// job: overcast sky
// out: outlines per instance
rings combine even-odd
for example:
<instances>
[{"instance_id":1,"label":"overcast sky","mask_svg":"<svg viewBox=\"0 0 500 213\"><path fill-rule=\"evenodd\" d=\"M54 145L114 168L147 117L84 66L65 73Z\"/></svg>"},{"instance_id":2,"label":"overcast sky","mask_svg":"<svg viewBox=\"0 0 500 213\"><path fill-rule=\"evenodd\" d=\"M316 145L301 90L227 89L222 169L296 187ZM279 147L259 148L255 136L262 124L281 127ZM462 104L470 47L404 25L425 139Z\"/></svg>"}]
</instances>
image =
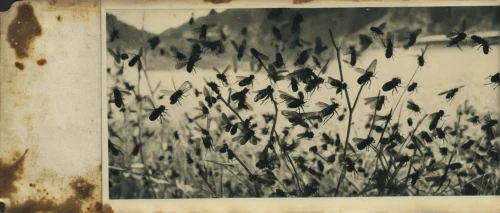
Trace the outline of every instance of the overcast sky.
<instances>
[{"instance_id":1,"label":"overcast sky","mask_svg":"<svg viewBox=\"0 0 500 213\"><path fill-rule=\"evenodd\" d=\"M177 27L187 22L190 18L193 13L195 20L200 17L208 15L211 9L190 9L188 10L109 10L106 12L116 16L118 20L122 21L139 29L143 28L143 16L144 18L144 29L152 33L158 34L169 28ZM216 9L217 12L221 12L226 9Z\"/></svg>"}]
</instances>

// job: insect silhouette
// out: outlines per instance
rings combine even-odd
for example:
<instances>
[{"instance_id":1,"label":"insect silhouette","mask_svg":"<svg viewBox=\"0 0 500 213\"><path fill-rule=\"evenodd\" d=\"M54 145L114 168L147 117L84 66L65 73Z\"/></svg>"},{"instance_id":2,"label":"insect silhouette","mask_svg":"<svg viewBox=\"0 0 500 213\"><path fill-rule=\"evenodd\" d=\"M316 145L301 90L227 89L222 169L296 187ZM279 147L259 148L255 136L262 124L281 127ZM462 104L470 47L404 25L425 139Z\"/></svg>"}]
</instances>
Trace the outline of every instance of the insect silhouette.
<instances>
[{"instance_id":1,"label":"insect silhouette","mask_svg":"<svg viewBox=\"0 0 500 213\"><path fill-rule=\"evenodd\" d=\"M241 34L244 35L246 35L248 31L248 28L247 27L243 27L241 30Z\"/></svg>"},{"instance_id":2,"label":"insect silhouette","mask_svg":"<svg viewBox=\"0 0 500 213\"><path fill-rule=\"evenodd\" d=\"M210 114L209 108L206 106L205 105L202 101L199 101L199 108L197 107L193 108L200 111L201 113L192 119L194 120L203 119L207 118Z\"/></svg>"},{"instance_id":3,"label":"insect silhouette","mask_svg":"<svg viewBox=\"0 0 500 213\"><path fill-rule=\"evenodd\" d=\"M207 81L206 83L208 87L218 95L220 94L219 86L220 87L217 83L216 83L212 81Z\"/></svg>"},{"instance_id":4,"label":"insect silhouette","mask_svg":"<svg viewBox=\"0 0 500 213\"><path fill-rule=\"evenodd\" d=\"M489 78L490 78L490 83L484 85L494 84L493 85L495 90L497 88L500 83L500 72L498 73L497 73L491 76L486 77Z\"/></svg>"},{"instance_id":5,"label":"insect silhouette","mask_svg":"<svg viewBox=\"0 0 500 213\"><path fill-rule=\"evenodd\" d=\"M418 65L421 67L425 65L425 60L424 56L428 47L428 45L426 45L425 48L421 49L421 55L418 55L417 57Z\"/></svg>"},{"instance_id":6,"label":"insect silhouette","mask_svg":"<svg viewBox=\"0 0 500 213\"><path fill-rule=\"evenodd\" d=\"M176 91L172 93L172 91L164 90L160 90L160 94L161 93L165 95L171 94L170 97L170 104L172 104L172 105L177 103L180 104L180 101L191 88L192 90L192 85L189 81L185 81ZM175 82L174 84L174 89L175 87Z\"/></svg>"},{"instance_id":7,"label":"insect silhouette","mask_svg":"<svg viewBox=\"0 0 500 213\"><path fill-rule=\"evenodd\" d=\"M302 68L294 71L290 73L286 76L286 78L292 80L290 79L294 78L298 81L297 82L307 83L316 78L317 78L317 76L311 68L305 67L307 68Z\"/></svg>"},{"instance_id":8,"label":"insect silhouette","mask_svg":"<svg viewBox=\"0 0 500 213\"><path fill-rule=\"evenodd\" d=\"M273 63L274 67L277 68L281 68L285 66L285 62L284 62L282 54L279 52L277 52L275 56L275 61Z\"/></svg>"},{"instance_id":9,"label":"insect silhouette","mask_svg":"<svg viewBox=\"0 0 500 213\"><path fill-rule=\"evenodd\" d=\"M450 40L447 45L448 47L455 46L455 45L461 50L459 43L467 39L467 34L465 33L466 27L466 22L464 18L461 23L458 30L455 29L455 32L453 32L446 34L446 37L451 39Z\"/></svg>"},{"instance_id":10,"label":"insect silhouette","mask_svg":"<svg viewBox=\"0 0 500 213\"><path fill-rule=\"evenodd\" d=\"M200 56L202 52L201 50L201 46L199 44L195 43L192 47L191 55L187 61L184 61L177 64L175 68L177 69L181 69L184 67L186 67L186 71L189 73L191 73L194 69L196 61L197 62L202 59Z\"/></svg>"},{"instance_id":11,"label":"insect silhouette","mask_svg":"<svg viewBox=\"0 0 500 213\"><path fill-rule=\"evenodd\" d=\"M478 49L482 47L483 51L483 52L486 56L492 48L490 47L489 42L485 39L476 35L472 35L471 38L477 45L480 45Z\"/></svg>"},{"instance_id":12,"label":"insect silhouette","mask_svg":"<svg viewBox=\"0 0 500 213\"><path fill-rule=\"evenodd\" d=\"M382 86L382 90L386 92L392 90L392 93L394 93L394 91L398 92L397 89L397 87L401 87L401 79L397 77L396 77L391 80L392 81L387 82Z\"/></svg>"},{"instance_id":13,"label":"insect silhouette","mask_svg":"<svg viewBox=\"0 0 500 213\"><path fill-rule=\"evenodd\" d=\"M138 64L138 69L140 70L142 69L142 65L141 58L143 53L143 49L142 47L139 49L139 53L130 59L130 60L128 64L129 67L132 67L136 65L134 64Z\"/></svg>"},{"instance_id":14,"label":"insect silhouette","mask_svg":"<svg viewBox=\"0 0 500 213\"><path fill-rule=\"evenodd\" d=\"M480 116L476 116L478 115L474 116L473 116L467 119L466 121L467 121L474 124L479 124L480 122Z\"/></svg>"},{"instance_id":15,"label":"insect silhouette","mask_svg":"<svg viewBox=\"0 0 500 213\"><path fill-rule=\"evenodd\" d=\"M252 74L247 77L243 76L237 76L237 77L239 80L238 85L241 87L245 87L251 85L252 85L253 88L253 81L255 80L255 76Z\"/></svg>"},{"instance_id":16,"label":"insect silhouette","mask_svg":"<svg viewBox=\"0 0 500 213\"><path fill-rule=\"evenodd\" d=\"M195 13L191 13L191 18L189 19L189 23L191 26L194 22L194 16L193 18L194 14Z\"/></svg>"},{"instance_id":17,"label":"insect silhouette","mask_svg":"<svg viewBox=\"0 0 500 213\"><path fill-rule=\"evenodd\" d=\"M385 53L385 57L388 59L393 57L394 51L394 42L393 44L394 39L394 35L390 32L389 31L386 35L386 42L385 42L381 39L382 44L383 44L386 49Z\"/></svg>"},{"instance_id":18,"label":"insect silhouette","mask_svg":"<svg viewBox=\"0 0 500 213\"><path fill-rule=\"evenodd\" d=\"M284 100L286 103L288 108L303 108L303 105L307 102L305 101L304 100L304 95L300 90L298 93L298 97L295 97L290 95L285 92L281 91L279 91L280 95L280 98Z\"/></svg>"},{"instance_id":19,"label":"insect silhouette","mask_svg":"<svg viewBox=\"0 0 500 213\"><path fill-rule=\"evenodd\" d=\"M446 102L451 102L455 96L455 94L460 90L458 89L465 87L463 86L459 86L461 87L457 87L447 91L439 93L438 96L447 95L445 96L448 101Z\"/></svg>"},{"instance_id":20,"label":"insect silhouette","mask_svg":"<svg viewBox=\"0 0 500 213\"><path fill-rule=\"evenodd\" d=\"M339 94L339 92L342 96L342 90L346 90L347 88L347 83L341 81L337 79L331 78L333 77L328 77L328 83L333 87L337 88L336 90L336 94Z\"/></svg>"},{"instance_id":21,"label":"insect silhouette","mask_svg":"<svg viewBox=\"0 0 500 213\"><path fill-rule=\"evenodd\" d=\"M227 65L225 69L221 72L215 67L213 67L213 69L216 73L217 71L216 77L221 81L223 86L227 86L229 84L227 79L227 75L226 74L229 69L230 69L231 65Z\"/></svg>"},{"instance_id":22,"label":"insect silhouette","mask_svg":"<svg viewBox=\"0 0 500 213\"><path fill-rule=\"evenodd\" d=\"M243 56L244 56L246 48L246 43L247 45L246 39L243 39L241 45L238 45L235 41L231 40L230 41L232 45L235 49L237 52L237 57L239 61L240 61Z\"/></svg>"},{"instance_id":23,"label":"insect silhouette","mask_svg":"<svg viewBox=\"0 0 500 213\"><path fill-rule=\"evenodd\" d=\"M153 50L159 45L160 41L159 37L157 36L155 36L153 37L149 39L148 39L147 43L148 42L151 49L152 50Z\"/></svg>"},{"instance_id":24,"label":"insect silhouette","mask_svg":"<svg viewBox=\"0 0 500 213\"><path fill-rule=\"evenodd\" d=\"M334 115L336 112L338 116L338 114L337 110L340 105L337 103L332 100L334 99L331 99L331 104L327 104L323 102L317 102L316 105L317 106L321 108L322 108L318 113L319 116L323 118L327 117L326 118L324 121L324 123L325 123L331 119Z\"/></svg>"},{"instance_id":25,"label":"insect silhouette","mask_svg":"<svg viewBox=\"0 0 500 213\"><path fill-rule=\"evenodd\" d=\"M309 58L310 56L310 54L312 50L312 48L308 48L310 49L307 49L303 51L299 54L299 56L294 63L294 66L301 66L305 64Z\"/></svg>"},{"instance_id":26,"label":"insect silhouette","mask_svg":"<svg viewBox=\"0 0 500 213\"><path fill-rule=\"evenodd\" d=\"M213 149L213 139L209 132L210 128L211 120L209 119L207 119L207 125L206 129L202 128L199 124L195 122L196 126L193 128L202 134L202 141L205 148L209 149Z\"/></svg>"},{"instance_id":27,"label":"insect silhouette","mask_svg":"<svg viewBox=\"0 0 500 213\"><path fill-rule=\"evenodd\" d=\"M421 112L421 108L411 100L408 100L407 104L407 108L412 112L418 114Z\"/></svg>"},{"instance_id":28,"label":"insect silhouette","mask_svg":"<svg viewBox=\"0 0 500 213\"><path fill-rule=\"evenodd\" d=\"M379 36L384 35L383 29L385 28L386 24L386 22L383 22L383 23L378 26L379 27L373 27L375 26L370 27L371 32L375 35Z\"/></svg>"},{"instance_id":29,"label":"insect silhouette","mask_svg":"<svg viewBox=\"0 0 500 213\"><path fill-rule=\"evenodd\" d=\"M373 42L373 40L368 36L364 34L360 34L358 35L359 43L361 47L359 51L360 52L362 52L366 50Z\"/></svg>"},{"instance_id":30,"label":"insect silhouette","mask_svg":"<svg viewBox=\"0 0 500 213\"><path fill-rule=\"evenodd\" d=\"M178 63L182 61L186 61L187 59L186 55L185 55L178 50L175 46L170 46L170 50L171 52L177 60L177 64Z\"/></svg>"},{"instance_id":31,"label":"insect silhouette","mask_svg":"<svg viewBox=\"0 0 500 213\"><path fill-rule=\"evenodd\" d=\"M470 148L475 142L474 140L468 140L467 142L461 145L461 149L466 150Z\"/></svg>"},{"instance_id":32,"label":"insect silhouette","mask_svg":"<svg viewBox=\"0 0 500 213\"><path fill-rule=\"evenodd\" d=\"M114 99L115 106L118 108L122 108L124 105L124 95L131 95L131 93L125 90L122 90L117 87L113 87L112 90L113 95Z\"/></svg>"},{"instance_id":33,"label":"insect silhouette","mask_svg":"<svg viewBox=\"0 0 500 213\"><path fill-rule=\"evenodd\" d=\"M232 100L237 102L237 108L240 109L253 110L253 108L246 102L247 98L247 93L248 95L249 89L247 88L243 88L241 91L233 93L230 97L231 99Z\"/></svg>"},{"instance_id":34,"label":"insect silhouette","mask_svg":"<svg viewBox=\"0 0 500 213\"><path fill-rule=\"evenodd\" d=\"M433 140L429 133L425 131L421 131L420 135L422 139L426 141L428 143L432 142Z\"/></svg>"},{"instance_id":35,"label":"insect silhouette","mask_svg":"<svg viewBox=\"0 0 500 213\"><path fill-rule=\"evenodd\" d=\"M346 163L345 161L346 165L346 171L350 172L350 173L354 171L356 173L358 172L355 170L355 166L354 163L356 160L353 161L353 160L346 156L345 159Z\"/></svg>"},{"instance_id":36,"label":"insect silhouette","mask_svg":"<svg viewBox=\"0 0 500 213\"><path fill-rule=\"evenodd\" d=\"M357 144L356 147L359 149L357 150L362 150L366 148L368 148L368 146L374 142L374 138L372 137L368 137L364 139L362 138L353 138L353 141L358 143Z\"/></svg>"},{"instance_id":37,"label":"insect silhouette","mask_svg":"<svg viewBox=\"0 0 500 213\"><path fill-rule=\"evenodd\" d=\"M195 87L194 92L195 96L198 97L199 97L200 93L201 94L203 93L201 92L196 88ZM162 99L164 95L161 95Z\"/></svg>"},{"instance_id":38,"label":"insect silhouette","mask_svg":"<svg viewBox=\"0 0 500 213\"><path fill-rule=\"evenodd\" d=\"M431 131L435 129L436 128L439 121L440 120L441 120L445 113L443 110L438 110L440 111L430 114L430 116L431 122L429 126L429 130Z\"/></svg>"},{"instance_id":39,"label":"insect silhouette","mask_svg":"<svg viewBox=\"0 0 500 213\"><path fill-rule=\"evenodd\" d=\"M318 90L320 85L324 83L324 79L323 78L318 76L319 75L314 75L312 79L307 82L305 87L304 90L305 92L310 93L311 96L316 90ZM325 65L325 68L328 64L328 61ZM321 73L322 72L318 73L321 74Z\"/></svg>"},{"instance_id":40,"label":"insect silhouette","mask_svg":"<svg viewBox=\"0 0 500 213\"><path fill-rule=\"evenodd\" d=\"M280 41L282 40L282 35L280 30L275 26L272 27L272 32L276 39Z\"/></svg>"},{"instance_id":41,"label":"insect silhouette","mask_svg":"<svg viewBox=\"0 0 500 213\"><path fill-rule=\"evenodd\" d=\"M377 109L375 110L380 111L384 105L386 100L387 100L387 97L383 95L379 96L365 98L365 105L371 105L369 106L373 109Z\"/></svg>"},{"instance_id":42,"label":"insect silhouette","mask_svg":"<svg viewBox=\"0 0 500 213\"><path fill-rule=\"evenodd\" d=\"M195 33L200 33L199 40L206 40L207 33L207 29L210 28L217 26L217 24L202 24L202 26L195 28L192 30L194 34Z\"/></svg>"},{"instance_id":43,"label":"insect silhouette","mask_svg":"<svg viewBox=\"0 0 500 213\"><path fill-rule=\"evenodd\" d=\"M413 121L411 117L410 116L407 120L407 122L408 126L412 126L413 125Z\"/></svg>"},{"instance_id":44,"label":"insect silhouette","mask_svg":"<svg viewBox=\"0 0 500 213\"><path fill-rule=\"evenodd\" d=\"M298 140L301 139L306 138L310 140L311 139L314 137L314 132L313 132L308 129L306 129L305 132L297 134L297 138ZM317 148L318 147L314 146L316 149L316 150L312 152L315 153L317 152Z\"/></svg>"},{"instance_id":45,"label":"insect silhouette","mask_svg":"<svg viewBox=\"0 0 500 213\"><path fill-rule=\"evenodd\" d=\"M496 120L492 119L490 114L488 114L484 116L484 125L481 126L481 130L483 130L486 134L486 139L490 139L490 140L495 138L494 130L494 126L498 124L498 120Z\"/></svg>"},{"instance_id":46,"label":"insect silhouette","mask_svg":"<svg viewBox=\"0 0 500 213\"><path fill-rule=\"evenodd\" d=\"M422 29L418 29L414 31L411 31L409 34L409 39L407 45L408 43L408 47L410 47L414 45L416 43L417 37L422 31Z\"/></svg>"},{"instance_id":47,"label":"insect silhouette","mask_svg":"<svg viewBox=\"0 0 500 213\"><path fill-rule=\"evenodd\" d=\"M436 129L436 133L439 139L443 139L443 140L447 141L446 138L446 132L441 128L436 128L435 131Z\"/></svg>"},{"instance_id":48,"label":"insect silhouette","mask_svg":"<svg viewBox=\"0 0 500 213\"><path fill-rule=\"evenodd\" d=\"M409 91L407 92L412 92L414 91L418 92L417 87L418 89L418 84L417 82L413 82L413 83L409 85L407 90Z\"/></svg>"},{"instance_id":49,"label":"insect silhouette","mask_svg":"<svg viewBox=\"0 0 500 213\"><path fill-rule=\"evenodd\" d=\"M255 135L255 131L250 129L246 129L248 130L242 132L242 134L232 139L233 142L239 142L241 146L242 145L247 144L245 143L249 142L254 145L256 145L260 139Z\"/></svg>"},{"instance_id":50,"label":"insect silhouette","mask_svg":"<svg viewBox=\"0 0 500 213\"><path fill-rule=\"evenodd\" d=\"M304 20L304 19L302 15L303 14L297 13L293 18L291 25L291 30L292 34L295 34L300 33L301 29L300 25Z\"/></svg>"},{"instance_id":51,"label":"insect silhouette","mask_svg":"<svg viewBox=\"0 0 500 213\"><path fill-rule=\"evenodd\" d=\"M232 151L226 143L225 143L221 146L219 146L215 147L215 151L216 150L220 153L227 153L228 157L228 160L232 160L235 156L234 152Z\"/></svg>"},{"instance_id":52,"label":"insect silhouette","mask_svg":"<svg viewBox=\"0 0 500 213\"><path fill-rule=\"evenodd\" d=\"M316 66L316 67L321 68L322 67L321 64L320 60L315 56L312 56L313 61Z\"/></svg>"},{"instance_id":53,"label":"insect silhouette","mask_svg":"<svg viewBox=\"0 0 500 213\"><path fill-rule=\"evenodd\" d=\"M124 53L121 53L121 49L122 48L118 47L116 48L116 52L111 49L112 48L107 48L108 52L112 55L114 59L117 64L120 64L122 60L127 60L129 58L128 54Z\"/></svg>"},{"instance_id":54,"label":"insect silhouette","mask_svg":"<svg viewBox=\"0 0 500 213\"><path fill-rule=\"evenodd\" d=\"M273 97L274 88L270 85L269 85L265 88L254 92L257 93L257 94L254 99L255 102L262 100L262 104L268 100L268 99Z\"/></svg>"},{"instance_id":55,"label":"insect silhouette","mask_svg":"<svg viewBox=\"0 0 500 213\"><path fill-rule=\"evenodd\" d=\"M224 51L224 47L222 43L222 40L211 41L205 40L200 40L188 38L187 40L190 42L194 43L198 43L202 45L200 46L203 46L203 52L208 51L209 51L214 55L225 52Z\"/></svg>"},{"instance_id":56,"label":"insect silhouette","mask_svg":"<svg viewBox=\"0 0 500 213\"><path fill-rule=\"evenodd\" d=\"M291 87L293 92L297 92L298 90L298 84L299 84L296 78L292 77L290 79L291 83L290 81L290 87Z\"/></svg>"},{"instance_id":57,"label":"insect silhouette","mask_svg":"<svg viewBox=\"0 0 500 213\"><path fill-rule=\"evenodd\" d=\"M355 46L351 45L350 47L349 45L349 50L348 55L349 53L350 57L349 61L345 60L343 60L344 62L350 64L353 68L356 64L358 59L359 58L357 57L361 55L356 51Z\"/></svg>"},{"instance_id":58,"label":"insect silhouette","mask_svg":"<svg viewBox=\"0 0 500 213\"><path fill-rule=\"evenodd\" d=\"M328 47L327 45L323 46L322 41L320 37L316 37L315 40L315 44L314 53L318 55L319 55L324 51L329 48Z\"/></svg>"},{"instance_id":59,"label":"insect silhouette","mask_svg":"<svg viewBox=\"0 0 500 213\"><path fill-rule=\"evenodd\" d=\"M217 98L212 96L211 94L205 86L203 89L203 94L205 98L204 100L205 100L210 108L217 102Z\"/></svg>"},{"instance_id":60,"label":"insect silhouette","mask_svg":"<svg viewBox=\"0 0 500 213\"><path fill-rule=\"evenodd\" d=\"M151 114L149 115L149 119L150 121L154 121L158 119L159 117L160 119L160 123L162 123L162 117L164 116L163 114L167 111L165 106L163 105L161 105L157 108L152 110Z\"/></svg>"},{"instance_id":61,"label":"insect silhouette","mask_svg":"<svg viewBox=\"0 0 500 213\"><path fill-rule=\"evenodd\" d=\"M355 70L361 73L363 73L364 74L357 79L358 84L362 85L366 83L370 83L371 86L371 78L374 77L375 77L375 71L377 63L377 59L375 59L369 66L366 70L360 68L356 68Z\"/></svg>"},{"instance_id":62,"label":"insect silhouette","mask_svg":"<svg viewBox=\"0 0 500 213\"><path fill-rule=\"evenodd\" d=\"M299 125L305 128L309 128L310 127L308 123L307 123L305 119L308 118L307 115L302 114L295 111L283 110L282 110L281 114L294 126Z\"/></svg>"},{"instance_id":63,"label":"insect silhouette","mask_svg":"<svg viewBox=\"0 0 500 213\"><path fill-rule=\"evenodd\" d=\"M229 119L225 113L222 113L221 117L222 121L222 125L221 126L226 132L230 132L231 135L235 135L237 132L238 128L238 124L236 123L233 124L231 120Z\"/></svg>"},{"instance_id":64,"label":"insect silhouette","mask_svg":"<svg viewBox=\"0 0 500 213\"><path fill-rule=\"evenodd\" d=\"M263 65L264 64L263 60L269 60L269 57L261 53L256 49L255 48L251 48L250 51L252 55L252 57L257 59L259 61L260 65Z\"/></svg>"},{"instance_id":65,"label":"insect silhouette","mask_svg":"<svg viewBox=\"0 0 500 213\"><path fill-rule=\"evenodd\" d=\"M269 65L267 70L267 76L271 83L272 84L276 84L277 82L285 79L285 76L281 74L289 72L287 70L283 70L277 71L274 65L270 64Z\"/></svg>"}]
</instances>

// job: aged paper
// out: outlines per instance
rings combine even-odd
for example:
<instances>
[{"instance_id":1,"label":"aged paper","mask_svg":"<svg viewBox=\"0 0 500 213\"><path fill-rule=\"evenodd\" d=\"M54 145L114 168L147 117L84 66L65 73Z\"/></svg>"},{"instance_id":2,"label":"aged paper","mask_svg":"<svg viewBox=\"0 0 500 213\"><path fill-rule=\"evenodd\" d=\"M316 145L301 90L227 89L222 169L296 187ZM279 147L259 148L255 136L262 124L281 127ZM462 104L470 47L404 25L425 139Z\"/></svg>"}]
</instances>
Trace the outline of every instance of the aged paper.
<instances>
[{"instance_id":1,"label":"aged paper","mask_svg":"<svg viewBox=\"0 0 500 213\"><path fill-rule=\"evenodd\" d=\"M203 112L192 108L200 106L194 92L196 87L203 97L203 87L208 80L223 85L211 67L217 67L221 72L230 63L230 84L235 83L239 75L248 77L250 68L245 58L251 58L250 47L262 50L274 63L276 39L267 39L272 35L252 34L259 31L250 19L239 28L221 27L228 37L224 45L227 53L220 53L222 58L237 54L229 40L235 40L238 47L244 38L248 39L248 53L237 63L240 71L234 72L234 62L217 63L217 57L208 50L202 54L195 74L188 74L185 67L178 68L170 47L175 46L189 58L193 43L203 42L165 43L162 36L154 49L154 37L168 28L176 28L195 16L195 24L213 9L218 14L238 8L250 13L258 8L309 8L311 15L318 8L428 7L449 5L470 7L472 2L408 1L360 1L310 1L139 1L105 1L67 2L61 1L17 2L9 12L0 15L0 76L0 200L6 204L7 212L288 212L323 212L327 211L368 212L498 212L498 196L397 196L386 191L383 197L347 197L351 191L339 192L341 197L333 198L335 192L324 193L323 189L334 189L343 168L338 155L334 166L330 166L318 155L330 156L322 149L321 130L310 128L315 134L311 140L302 138L300 148L311 162L306 166L318 172L317 162L323 160L331 185L322 185L307 198L297 192L314 179L305 171L297 188L285 161L276 169L279 180L291 179L292 185L276 183L271 187L262 187L261 197L276 194L278 188L290 198L259 198L242 193L230 196L230 190L247 187L228 180L236 179L229 171L207 163L206 159L231 164L239 177L248 179L247 172L241 165L246 164L252 174L261 171L255 165L260 156L243 156L245 147L259 154L270 137L258 131L259 145L252 148L251 140L242 147L231 141L235 136L230 135L227 143L241 160L227 160L227 154L210 153L203 146L203 134L193 129L197 124L190 123L194 136L181 132L182 142L174 147L176 155L168 153L167 139L145 145L138 152L152 153L144 160L133 154L135 147L134 137L150 134L157 138L166 127L184 117L183 109L187 109L187 116L193 119ZM426 57L427 63L418 74L419 79L436 79L418 88L420 94L407 92L400 104L403 108L402 125L406 125L408 97L420 105L429 96L429 103L421 105L424 110L419 116L413 114L415 126L424 115L434 113L438 93L458 88L455 99L448 103L447 94L439 97L440 103L450 115L446 124L453 128L457 105L463 105L466 99L479 100L477 107L481 117L490 112L493 120L498 118L498 91L489 80L500 71L498 60L498 26L476 17L481 23L467 22L467 29L491 41L491 49L486 56L469 38L467 43L460 43L462 52L456 47L446 47L447 38L442 35L435 36L427 27L409 52L403 49L401 33L396 33L395 60L385 58L385 45L367 29L350 32L354 37L343 40L336 27L349 25L348 21L331 19L331 25L323 24L324 32L315 31L328 49L315 55L323 66L331 58L325 77L327 84L329 76L339 78L338 63L327 29L332 27L335 41L343 44L342 51L348 52L348 44L357 44L357 34L367 34L374 42L369 57L359 56L361 63L355 66L365 69L377 58L377 78L360 100L355 125L362 126L367 122L370 108L362 109L366 97L375 96L385 83L395 77L403 79L398 92L382 91L390 100L379 114L387 114L410 82L410 78L418 65L417 58L425 44L430 44ZM143 108L157 108L163 101L167 109L163 122L148 120L152 112L134 108L146 118L142 122L149 127L140 130L126 129L111 136L110 128L118 127L109 116L134 116L133 112L120 114L111 89L124 80L137 81L138 64L128 64L139 52L139 47L147 47L151 50L143 50L148 56L141 57L142 81L145 81L144 69L149 75L152 88L137 86L133 93L146 94L148 90L158 90L152 95L154 104ZM206 165L236 187L224 187L214 179L214 191L198 177L199 185L189 182L195 178L192 171L176 169L180 179L170 169L157 177L142 166L158 170L157 162L184 161L188 155ZM315 104L318 100L329 104L331 96L342 106L327 125L335 126L341 114L348 117L342 110L347 104L344 96L335 96L333 90L326 99L310 99L306 90L306 112L321 110ZM284 58L288 72L298 69L294 64L301 51L315 46L315 37L308 36ZM178 90L186 80L193 85L187 97L179 100L182 105L170 104L172 92L165 92L165 101L157 100L160 90ZM436 70L447 69L438 59L443 58L450 62L470 59L464 55L472 55L470 61L458 63L452 69L459 70L455 81L445 84L447 77ZM262 105L254 101L253 93L248 102L255 110L241 113L244 118L260 110L265 107L271 115L275 112L271 100ZM485 15L498 25L498 1L475 1L473 6L489 6L493 12ZM358 76L348 63L340 62L354 82L348 86L351 100L361 86L355 82ZM369 178L358 171L357 175L346 172L344 185L367 183ZM116 60L107 48L117 53L117 47L126 44L119 40L133 41L132 48L121 47L129 58ZM261 72L250 91L264 89L269 83L264 74L266 66ZM203 158L197 156L189 147L189 138L200 140ZM277 129L281 132L288 122L280 112L288 108L280 102ZM114 28L123 23L133 27L120 31L114 43L109 41ZM208 28L207 41L217 41L220 27ZM204 40L198 31L191 33L192 26L181 37ZM174 193L158 196L162 189L169 187L185 195L176 197ZM462 160L452 161L463 163L462 171L477 173L476 168ZM125 73L136 73L117 81L116 74L123 64ZM219 126L215 105L211 112L213 129ZM300 30L307 31L313 23L306 15ZM493 169L488 181L498 184L498 169ZM262 49L254 44L258 35L269 46ZM279 89L296 96L286 83L279 82ZM134 105L135 95L125 96L124 106ZM114 157L108 139L120 149L118 157ZM208 115L195 120L200 128L205 127ZM342 126L331 133L340 132L344 143L346 117ZM444 142L435 137L436 156ZM367 26L383 23L381 19L365 21ZM293 132L294 137L308 129L299 126ZM320 151L316 156L308 150L315 144ZM219 100L223 111L229 116L233 113ZM325 85L315 95L331 90L331 86ZM445 195L456 195L464 192L450 189ZM448 135L451 154L455 137ZM233 93L245 88L236 84L232 85ZM376 153L357 150L356 142L350 142L357 153ZM459 30L460 18L449 28ZM154 70L168 70L167 74L154 75ZM132 186L139 182L153 184L142 187ZM388 20L387 29L393 31L397 29ZM286 20L275 24L287 29ZM391 62L402 72L391 71ZM364 129L350 136L362 137ZM315 64L311 56L307 63L311 68ZM228 94L226 88L221 87L224 99ZM224 143L215 140L213 149ZM242 32L245 24L249 25L245 36ZM426 120L423 126L427 131L430 121ZM476 134L487 134L481 131L482 122ZM451 17L462 17L450 11ZM276 88L277 101L282 101ZM405 26L414 30L420 26ZM292 157L303 155L296 151ZM336 147L328 145L329 152ZM423 176L420 184L426 185ZM306 84L299 84L302 91ZM295 13L285 16L291 19ZM381 40L387 42L385 34Z\"/></svg>"}]
</instances>

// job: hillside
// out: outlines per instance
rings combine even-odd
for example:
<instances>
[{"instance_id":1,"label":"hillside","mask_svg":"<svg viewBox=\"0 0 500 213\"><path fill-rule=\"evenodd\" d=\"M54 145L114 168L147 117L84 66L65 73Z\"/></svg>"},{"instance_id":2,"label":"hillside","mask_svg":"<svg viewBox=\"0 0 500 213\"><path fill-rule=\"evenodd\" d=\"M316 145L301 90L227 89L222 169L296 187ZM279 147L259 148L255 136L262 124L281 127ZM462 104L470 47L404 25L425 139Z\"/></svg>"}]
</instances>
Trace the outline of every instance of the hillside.
<instances>
[{"instance_id":1,"label":"hillside","mask_svg":"<svg viewBox=\"0 0 500 213\"><path fill-rule=\"evenodd\" d=\"M384 31L393 31L396 36L396 45L402 45L402 41L406 39L409 31L421 28L422 30L420 37L445 34L457 28L462 19L466 18L468 33L487 31L498 31L500 27L500 7L439 7L429 8L420 7L416 8L343 8L299 9L231 9L217 14L209 15L196 19L193 25L186 23L176 29L168 29L158 35L160 39L160 43L154 51L146 57L149 69L160 70L172 70L176 62L168 55L170 45L174 45L181 51L186 53L190 51L191 43L185 40L189 38L198 38L198 34L192 33L192 29L198 27L202 24L217 24L215 28L210 28L207 37L212 41L220 39L220 28L228 38L224 43L226 49L225 53L214 56L207 54L203 55L203 60L196 66L204 68L215 66L224 66L230 63L235 52L228 39L234 40L239 43L246 38L248 48L253 47L273 58L275 51L274 45L277 41L273 36L271 30L274 25L280 29L286 42L284 50L285 60L294 60L300 51L310 46L296 47L291 46L292 38L297 34L292 34L290 28L293 17L299 12L303 15L304 20L301 24L300 38L314 44L315 37L320 37L324 45L331 46L328 29L331 28L337 40L342 40L348 44L355 44L359 33L369 34L369 26L377 26L383 22L388 23ZM113 15L107 14L107 21L108 39L112 29L118 30L120 38L108 43L108 47L113 48L119 46L126 49L135 50L148 39L156 35L148 33L142 33L137 29L119 21ZM321 55L326 59L333 52L331 47ZM242 35L241 28L246 26L248 30L246 35ZM160 55L162 49L168 54ZM250 57L244 57L242 61L247 61ZM215 56L220 58L214 62ZM209 59L211 63L203 63ZM240 66L248 63L240 62Z\"/></svg>"}]
</instances>

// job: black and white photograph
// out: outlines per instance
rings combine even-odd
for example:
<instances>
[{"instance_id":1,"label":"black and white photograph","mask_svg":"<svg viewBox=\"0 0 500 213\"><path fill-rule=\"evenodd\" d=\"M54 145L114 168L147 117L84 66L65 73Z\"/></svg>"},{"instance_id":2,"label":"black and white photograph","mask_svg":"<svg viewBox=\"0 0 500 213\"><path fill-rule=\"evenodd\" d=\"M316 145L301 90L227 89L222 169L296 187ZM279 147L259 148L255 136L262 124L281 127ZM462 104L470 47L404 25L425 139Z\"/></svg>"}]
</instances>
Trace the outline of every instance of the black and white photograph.
<instances>
[{"instance_id":1,"label":"black and white photograph","mask_svg":"<svg viewBox=\"0 0 500 213\"><path fill-rule=\"evenodd\" d=\"M500 195L500 62L500 8L496 6L435 7L275 8L157 9L109 9L105 10L104 57L104 99L107 124L107 165L101 166L107 171L109 200L130 199L251 198L362 197Z\"/></svg>"}]
</instances>

